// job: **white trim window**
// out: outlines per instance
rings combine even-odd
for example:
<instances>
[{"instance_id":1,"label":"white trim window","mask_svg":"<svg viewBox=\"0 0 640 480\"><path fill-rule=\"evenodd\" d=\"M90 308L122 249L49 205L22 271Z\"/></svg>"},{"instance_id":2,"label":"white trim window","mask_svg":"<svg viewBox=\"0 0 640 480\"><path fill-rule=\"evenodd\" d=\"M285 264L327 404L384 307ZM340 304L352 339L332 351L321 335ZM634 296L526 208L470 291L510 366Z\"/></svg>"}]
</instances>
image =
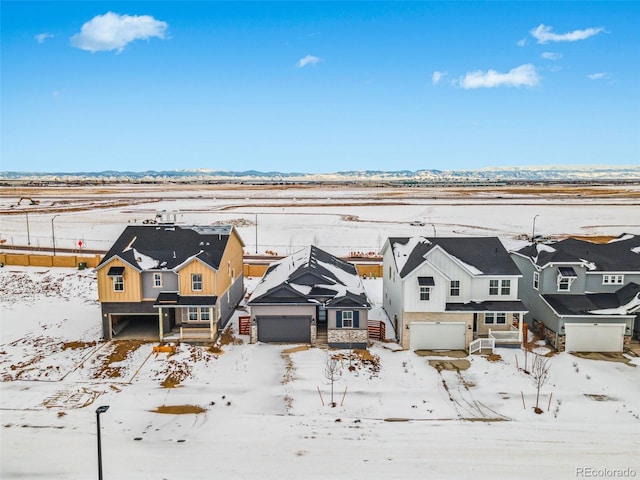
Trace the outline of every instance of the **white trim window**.
<instances>
[{"instance_id":1,"label":"white trim window","mask_svg":"<svg viewBox=\"0 0 640 480\"><path fill-rule=\"evenodd\" d=\"M539 290L540 282L540 276L539 272L535 271L533 273L533 287L535 290Z\"/></svg>"},{"instance_id":2,"label":"white trim window","mask_svg":"<svg viewBox=\"0 0 640 480\"><path fill-rule=\"evenodd\" d=\"M192 274L191 275L191 283L192 291L202 291L203 289L203 283L202 274L200 273L194 273Z\"/></svg>"},{"instance_id":3,"label":"white trim window","mask_svg":"<svg viewBox=\"0 0 640 480\"><path fill-rule=\"evenodd\" d=\"M124 279L122 275L116 275L112 277L113 281L113 288L114 292L123 292L124 290Z\"/></svg>"},{"instance_id":4,"label":"white trim window","mask_svg":"<svg viewBox=\"0 0 640 480\"><path fill-rule=\"evenodd\" d=\"M624 275L620 274L605 274L607 275L603 275L603 279L602 284L605 285L622 285L624 282Z\"/></svg>"},{"instance_id":5,"label":"white trim window","mask_svg":"<svg viewBox=\"0 0 640 480\"><path fill-rule=\"evenodd\" d=\"M187 322L209 322L210 318L210 311L209 307L188 307L187 312Z\"/></svg>"},{"instance_id":6,"label":"white trim window","mask_svg":"<svg viewBox=\"0 0 640 480\"><path fill-rule=\"evenodd\" d=\"M489 280L489 295L498 295L499 293L499 280L495 279L496 280Z\"/></svg>"},{"instance_id":7,"label":"white trim window","mask_svg":"<svg viewBox=\"0 0 640 480\"><path fill-rule=\"evenodd\" d=\"M557 287L558 291L570 291L571 286L573 282L576 278L574 277L567 277L560 275L558 275L557 282Z\"/></svg>"},{"instance_id":8,"label":"white trim window","mask_svg":"<svg viewBox=\"0 0 640 480\"><path fill-rule=\"evenodd\" d=\"M460 296L460 281L458 280L451 280L450 283L450 296Z\"/></svg>"},{"instance_id":9,"label":"white trim window","mask_svg":"<svg viewBox=\"0 0 640 480\"><path fill-rule=\"evenodd\" d=\"M501 282L501 295L510 295L511 287L511 280L509 279L503 279Z\"/></svg>"},{"instance_id":10,"label":"white trim window","mask_svg":"<svg viewBox=\"0 0 640 480\"><path fill-rule=\"evenodd\" d=\"M501 325L505 325L506 323L507 314L504 312L489 312L484 314L484 323L488 325L494 325L492 324Z\"/></svg>"},{"instance_id":11,"label":"white trim window","mask_svg":"<svg viewBox=\"0 0 640 480\"><path fill-rule=\"evenodd\" d=\"M155 273L153 274L154 288L161 288L162 286L162 273Z\"/></svg>"},{"instance_id":12,"label":"white trim window","mask_svg":"<svg viewBox=\"0 0 640 480\"><path fill-rule=\"evenodd\" d=\"M353 311L342 311L342 328L353 328Z\"/></svg>"},{"instance_id":13,"label":"white trim window","mask_svg":"<svg viewBox=\"0 0 640 480\"><path fill-rule=\"evenodd\" d=\"M421 301L430 301L430 297L431 287L427 286L420 286L419 289L419 297Z\"/></svg>"}]
</instances>

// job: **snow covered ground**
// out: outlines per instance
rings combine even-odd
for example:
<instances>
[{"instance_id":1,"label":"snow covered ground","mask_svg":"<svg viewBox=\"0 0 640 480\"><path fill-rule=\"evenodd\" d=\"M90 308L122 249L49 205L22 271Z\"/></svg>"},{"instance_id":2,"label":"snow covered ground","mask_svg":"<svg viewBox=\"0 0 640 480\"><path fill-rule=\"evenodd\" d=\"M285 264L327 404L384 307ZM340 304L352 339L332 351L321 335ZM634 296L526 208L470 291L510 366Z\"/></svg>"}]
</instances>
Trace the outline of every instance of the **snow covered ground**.
<instances>
[{"instance_id":1,"label":"snow covered ground","mask_svg":"<svg viewBox=\"0 0 640 480\"><path fill-rule=\"evenodd\" d=\"M470 478L576 478L576 468L629 468L639 475L640 358L621 363L583 359L564 353L551 357L551 378L541 391L541 415L534 414L535 393L530 376L517 368L525 363L523 350L497 349L498 358L476 355L465 358L422 357L408 351L394 351L393 344L376 342L370 350L371 358L354 357L349 368L348 351L341 351L340 375L334 385L335 408L330 406L330 386L324 372L328 350L296 349L289 345L249 345L247 337L235 335L235 339L212 353L205 347L180 344L175 354L153 353L153 344L128 343L126 352L118 351L119 344L99 342L100 316L94 272L83 270L6 267L0 270L2 299L0 340L1 452L0 478L82 479L97 475L96 428L95 408L107 404L111 408L101 416L104 478L151 479L230 478ZM469 369L438 371L429 361L468 360ZM380 301L381 280L364 282L374 300ZM186 411L197 406L202 413L155 413L160 406ZM168 376L179 386L165 388Z\"/></svg>"},{"instance_id":2,"label":"snow covered ground","mask_svg":"<svg viewBox=\"0 0 640 480\"><path fill-rule=\"evenodd\" d=\"M551 377L540 393L541 415L534 413L535 391L530 376L523 372L524 351L497 348L497 357L474 355L466 358L424 357L398 349L393 343L375 342L370 357L347 359L349 351L341 351L340 375L334 386L335 407L330 407L330 386L324 374L328 350L294 349L289 345L250 345L242 335L215 350L181 343L174 354L154 353L154 344L100 342L100 311L93 271L4 266L0 273L0 478L82 479L97 476L96 407L109 404L109 410L101 416L104 478L142 479L257 478L265 479L312 478L367 479L390 478L494 479L601 478L612 469L630 469L628 477L640 475L640 358L619 362L591 360L564 353L551 357ZM637 233L640 227L635 198L595 199L476 196L447 198L434 190L434 198L395 191L386 196L371 189L318 191L289 189L284 192L240 190L220 192L158 193L159 200L101 209L85 207L95 200L84 198L85 210L63 210L78 199L40 198L40 204L17 214L2 215L0 238L9 244L51 247L54 230L57 247L74 247L81 238L86 248L107 249L127 224L154 217L156 210L177 210L180 223L206 223L244 219L247 223L238 227L250 253L270 249L284 255L312 243L335 254L379 249L389 235L498 235L509 249L524 244L518 237L531 233L533 217L537 216L536 232L545 235L618 235L625 232ZM375 303L371 317L382 318L380 279L363 282ZM449 361L463 365L460 371L435 368ZM16 203L18 198L0 197L0 208ZM61 206L56 216L37 209ZM427 222L424 228L409 225L415 219ZM160 407L181 413L156 413ZM249 291L257 279L249 279Z\"/></svg>"}]
</instances>

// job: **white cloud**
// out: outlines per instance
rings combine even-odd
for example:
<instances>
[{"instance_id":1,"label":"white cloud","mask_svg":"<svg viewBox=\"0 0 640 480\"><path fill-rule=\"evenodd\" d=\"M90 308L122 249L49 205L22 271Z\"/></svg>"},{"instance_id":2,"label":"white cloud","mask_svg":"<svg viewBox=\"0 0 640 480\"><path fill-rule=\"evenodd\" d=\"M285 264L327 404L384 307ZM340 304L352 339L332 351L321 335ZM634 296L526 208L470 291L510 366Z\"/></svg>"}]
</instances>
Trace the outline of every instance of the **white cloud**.
<instances>
[{"instance_id":1,"label":"white cloud","mask_svg":"<svg viewBox=\"0 0 640 480\"><path fill-rule=\"evenodd\" d=\"M587 77L591 80L596 80L604 78L606 75L606 73L604 72L598 72L600 73L595 73L587 75Z\"/></svg>"},{"instance_id":2,"label":"white cloud","mask_svg":"<svg viewBox=\"0 0 640 480\"><path fill-rule=\"evenodd\" d=\"M530 31L530 34L537 39L537 43L541 44L545 44L549 42L572 42L586 39L590 37L598 34L605 30L603 27L589 28L581 30L574 30L574 31L561 34L552 33L552 27L541 24Z\"/></svg>"},{"instance_id":3,"label":"white cloud","mask_svg":"<svg viewBox=\"0 0 640 480\"><path fill-rule=\"evenodd\" d=\"M527 45L527 39L525 38L521 39L517 42L517 44L518 46L523 47L526 45Z\"/></svg>"},{"instance_id":4,"label":"white cloud","mask_svg":"<svg viewBox=\"0 0 640 480\"><path fill-rule=\"evenodd\" d=\"M313 66L320 62L321 60L320 58L312 55L306 55L306 56L302 58L297 62L297 66L298 68L302 68L308 65L312 65Z\"/></svg>"},{"instance_id":5,"label":"white cloud","mask_svg":"<svg viewBox=\"0 0 640 480\"><path fill-rule=\"evenodd\" d=\"M111 12L97 16L82 25L80 32L71 37L71 44L78 48L92 52L116 50L120 53L127 44L136 40L145 39L156 37L163 39L168 26L167 22L159 21L148 15L137 16L121 15Z\"/></svg>"},{"instance_id":6,"label":"white cloud","mask_svg":"<svg viewBox=\"0 0 640 480\"><path fill-rule=\"evenodd\" d=\"M45 32L37 35L34 37L39 44L40 44L44 43L46 39L55 37L54 36L54 35Z\"/></svg>"},{"instance_id":7,"label":"white cloud","mask_svg":"<svg viewBox=\"0 0 640 480\"><path fill-rule=\"evenodd\" d=\"M506 73L501 73L494 70L469 72L464 77L460 78L459 84L464 89L487 88L492 88L504 86L511 87L518 87L525 86L530 87L538 85L540 81L539 77L534 66L530 64L525 64L511 70Z\"/></svg>"},{"instance_id":8,"label":"white cloud","mask_svg":"<svg viewBox=\"0 0 640 480\"><path fill-rule=\"evenodd\" d=\"M559 60L564 56L560 53L552 52L544 52L541 54L541 58L548 60Z\"/></svg>"},{"instance_id":9,"label":"white cloud","mask_svg":"<svg viewBox=\"0 0 640 480\"><path fill-rule=\"evenodd\" d=\"M432 75L432 84L437 86L440 82L447 74L446 72L434 71Z\"/></svg>"}]
</instances>

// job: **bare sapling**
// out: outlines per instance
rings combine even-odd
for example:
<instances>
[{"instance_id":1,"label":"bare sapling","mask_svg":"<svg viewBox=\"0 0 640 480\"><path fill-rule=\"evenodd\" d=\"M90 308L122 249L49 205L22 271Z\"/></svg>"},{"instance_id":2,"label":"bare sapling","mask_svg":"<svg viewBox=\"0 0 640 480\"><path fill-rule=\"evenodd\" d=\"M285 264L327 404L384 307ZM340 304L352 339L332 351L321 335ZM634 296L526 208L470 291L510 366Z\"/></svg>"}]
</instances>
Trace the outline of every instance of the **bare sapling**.
<instances>
[{"instance_id":1,"label":"bare sapling","mask_svg":"<svg viewBox=\"0 0 640 480\"><path fill-rule=\"evenodd\" d=\"M330 405L335 408L336 404L334 401L334 382L339 379L340 373L340 367L336 359L329 354L326 359L324 370L324 375L327 380L331 386L331 401Z\"/></svg>"},{"instance_id":2,"label":"bare sapling","mask_svg":"<svg viewBox=\"0 0 640 480\"><path fill-rule=\"evenodd\" d=\"M550 362L550 358L535 354L532 364L532 369L530 373L533 384L537 391L536 398L536 404L534 410L537 414L542 413L542 409L539 408L539 398L541 389L549 379L550 369L551 365Z\"/></svg>"}]
</instances>

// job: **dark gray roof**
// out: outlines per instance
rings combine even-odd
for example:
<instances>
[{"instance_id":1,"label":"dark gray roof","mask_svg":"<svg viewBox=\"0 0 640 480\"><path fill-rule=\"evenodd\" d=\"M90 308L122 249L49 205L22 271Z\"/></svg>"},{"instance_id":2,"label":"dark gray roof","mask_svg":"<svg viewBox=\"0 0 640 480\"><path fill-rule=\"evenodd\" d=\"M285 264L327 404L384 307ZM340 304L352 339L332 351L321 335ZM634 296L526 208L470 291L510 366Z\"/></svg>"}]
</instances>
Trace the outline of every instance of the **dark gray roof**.
<instances>
[{"instance_id":1,"label":"dark gray roof","mask_svg":"<svg viewBox=\"0 0 640 480\"><path fill-rule=\"evenodd\" d=\"M446 303L445 311L470 312L527 312L528 310L521 301L485 301L481 302L455 303Z\"/></svg>"},{"instance_id":2,"label":"dark gray roof","mask_svg":"<svg viewBox=\"0 0 640 480\"><path fill-rule=\"evenodd\" d=\"M618 314L629 314L623 307L629 305L640 293L640 285L634 283L630 283L613 293L564 294L546 294L542 296L559 315L595 315L598 310L612 310L619 309ZM636 303L640 305L640 301Z\"/></svg>"},{"instance_id":3,"label":"dark gray roof","mask_svg":"<svg viewBox=\"0 0 640 480\"><path fill-rule=\"evenodd\" d=\"M521 273L500 241L497 237L418 237L414 248L407 253L407 257L399 273L402 278L406 276L425 261L424 256L437 245L450 255L479 271L478 275L521 275ZM402 246L407 246L412 239L416 241L416 237L390 237L389 242L398 266L397 255Z\"/></svg>"},{"instance_id":4,"label":"dark gray roof","mask_svg":"<svg viewBox=\"0 0 640 480\"><path fill-rule=\"evenodd\" d=\"M311 246L274 263L268 268L259 284L254 291L248 303L252 305L261 304L303 304L324 302L329 308L333 308L348 306L356 308L370 308L370 304L355 266L338 258L315 246Z\"/></svg>"},{"instance_id":5,"label":"dark gray roof","mask_svg":"<svg viewBox=\"0 0 640 480\"><path fill-rule=\"evenodd\" d=\"M194 256L214 269L219 269L220 262L232 230L231 226L177 226L138 225L127 226L100 263L98 269L117 256L139 270L173 269Z\"/></svg>"},{"instance_id":6,"label":"dark gray roof","mask_svg":"<svg viewBox=\"0 0 640 480\"><path fill-rule=\"evenodd\" d=\"M571 238L544 245L529 245L517 251L518 254L528 257L539 266L544 266L550 263L581 263L585 261L593 264L590 271L619 272L626 271L640 272L640 236L624 234L609 243L599 244Z\"/></svg>"},{"instance_id":7,"label":"dark gray roof","mask_svg":"<svg viewBox=\"0 0 640 480\"><path fill-rule=\"evenodd\" d=\"M198 307L215 306L218 296L182 296L175 292L163 292L158 295L153 307L161 307L165 308L178 307Z\"/></svg>"}]
</instances>

